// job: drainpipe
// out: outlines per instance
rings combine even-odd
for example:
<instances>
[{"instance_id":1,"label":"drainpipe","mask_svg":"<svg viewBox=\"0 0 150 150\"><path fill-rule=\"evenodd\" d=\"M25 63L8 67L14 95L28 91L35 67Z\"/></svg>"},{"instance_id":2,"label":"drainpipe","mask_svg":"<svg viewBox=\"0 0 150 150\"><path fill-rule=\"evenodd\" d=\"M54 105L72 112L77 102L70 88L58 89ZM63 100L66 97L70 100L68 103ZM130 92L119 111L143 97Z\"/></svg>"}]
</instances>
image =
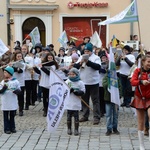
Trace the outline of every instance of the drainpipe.
<instances>
[{"instance_id":1,"label":"drainpipe","mask_svg":"<svg viewBox=\"0 0 150 150\"><path fill-rule=\"evenodd\" d=\"M130 40L132 40L133 34L133 30L134 26L133 28L133 22L131 22L130 25ZM131 0L131 4L133 1L134 0Z\"/></svg>"},{"instance_id":2,"label":"drainpipe","mask_svg":"<svg viewBox=\"0 0 150 150\"><path fill-rule=\"evenodd\" d=\"M11 36L10 23L10 8L8 8L9 2L9 0L6 1L7 15L7 42L9 46L11 42Z\"/></svg>"}]
</instances>

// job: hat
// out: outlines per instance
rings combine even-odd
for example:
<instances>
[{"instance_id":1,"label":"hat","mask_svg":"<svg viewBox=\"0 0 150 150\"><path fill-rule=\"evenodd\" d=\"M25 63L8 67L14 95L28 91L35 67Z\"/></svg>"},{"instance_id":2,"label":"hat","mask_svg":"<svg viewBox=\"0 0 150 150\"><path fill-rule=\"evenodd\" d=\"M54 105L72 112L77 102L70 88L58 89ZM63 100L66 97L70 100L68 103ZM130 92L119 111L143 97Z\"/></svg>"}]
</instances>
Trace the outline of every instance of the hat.
<instances>
[{"instance_id":1,"label":"hat","mask_svg":"<svg viewBox=\"0 0 150 150\"><path fill-rule=\"evenodd\" d=\"M48 46L44 48L45 52L46 50L50 52L50 48Z\"/></svg>"},{"instance_id":2,"label":"hat","mask_svg":"<svg viewBox=\"0 0 150 150\"><path fill-rule=\"evenodd\" d=\"M20 50L21 52L21 47L17 46L13 48L15 49L13 50Z\"/></svg>"},{"instance_id":3,"label":"hat","mask_svg":"<svg viewBox=\"0 0 150 150\"><path fill-rule=\"evenodd\" d=\"M16 41L13 43L16 43L20 45L20 41Z\"/></svg>"},{"instance_id":4,"label":"hat","mask_svg":"<svg viewBox=\"0 0 150 150\"><path fill-rule=\"evenodd\" d=\"M78 59L79 57L77 53L73 53L71 56L72 59Z\"/></svg>"},{"instance_id":5,"label":"hat","mask_svg":"<svg viewBox=\"0 0 150 150\"><path fill-rule=\"evenodd\" d=\"M88 50L92 52L93 52L93 45L91 43L87 43L85 46L84 50Z\"/></svg>"},{"instance_id":6,"label":"hat","mask_svg":"<svg viewBox=\"0 0 150 150\"><path fill-rule=\"evenodd\" d=\"M107 57L106 53L104 52L106 51L103 51L99 53L99 57L102 58L103 56Z\"/></svg>"},{"instance_id":7,"label":"hat","mask_svg":"<svg viewBox=\"0 0 150 150\"><path fill-rule=\"evenodd\" d=\"M4 69L4 70L8 72L11 76L14 74L14 69L12 67L8 66Z\"/></svg>"},{"instance_id":8,"label":"hat","mask_svg":"<svg viewBox=\"0 0 150 150\"><path fill-rule=\"evenodd\" d=\"M79 72L78 69L74 68L71 68L69 71L69 73L73 72L75 74L78 76L79 76Z\"/></svg>"},{"instance_id":9,"label":"hat","mask_svg":"<svg viewBox=\"0 0 150 150\"><path fill-rule=\"evenodd\" d=\"M35 46L35 50L36 48L40 48L40 51L42 51L42 44L41 43L37 43Z\"/></svg>"},{"instance_id":10,"label":"hat","mask_svg":"<svg viewBox=\"0 0 150 150\"><path fill-rule=\"evenodd\" d=\"M52 44L48 45L49 47L54 48L54 46L55 45Z\"/></svg>"},{"instance_id":11,"label":"hat","mask_svg":"<svg viewBox=\"0 0 150 150\"><path fill-rule=\"evenodd\" d=\"M77 51L77 49L74 45L71 50L73 51L73 50Z\"/></svg>"},{"instance_id":12,"label":"hat","mask_svg":"<svg viewBox=\"0 0 150 150\"><path fill-rule=\"evenodd\" d=\"M65 48L64 47L60 47L59 50L60 51L61 50L65 52Z\"/></svg>"},{"instance_id":13,"label":"hat","mask_svg":"<svg viewBox=\"0 0 150 150\"><path fill-rule=\"evenodd\" d=\"M122 48L125 49L129 52L131 51L131 50L130 46L126 45Z\"/></svg>"}]
</instances>

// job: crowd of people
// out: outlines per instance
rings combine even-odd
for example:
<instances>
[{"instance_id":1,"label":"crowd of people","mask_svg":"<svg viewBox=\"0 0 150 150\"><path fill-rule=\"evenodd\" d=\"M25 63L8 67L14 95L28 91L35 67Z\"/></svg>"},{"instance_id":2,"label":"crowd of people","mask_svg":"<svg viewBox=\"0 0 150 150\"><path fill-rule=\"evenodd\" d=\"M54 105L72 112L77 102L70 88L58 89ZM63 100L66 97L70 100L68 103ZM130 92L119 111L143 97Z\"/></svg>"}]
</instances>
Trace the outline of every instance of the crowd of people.
<instances>
[{"instance_id":1,"label":"crowd of people","mask_svg":"<svg viewBox=\"0 0 150 150\"><path fill-rule=\"evenodd\" d=\"M8 134L16 132L14 119L17 108L20 117L24 115L23 110L29 110L30 105L34 106L36 101L43 102L43 117L47 116L49 96L49 83L50 69L53 69L60 77L65 82L70 86L70 103L66 104L67 114L67 125L68 129L67 134L72 135L72 118L74 115L74 126L75 128L74 135L78 135L79 122L83 122L88 121L90 112L89 103L91 98L93 106L93 125L99 124L100 118L106 116L106 125L107 129L106 136L112 135L110 133L121 134L118 130L118 114L119 106L111 102L110 93L108 90L108 78L109 74L108 70L109 58L109 49L102 47L98 48L90 43L90 37L85 37L82 43L77 47L74 41L68 42L66 47L68 48L60 47L57 55L53 43L43 48L41 43L37 43L34 47L30 47L25 44L21 45L19 41L16 41L16 45L13 52L10 50L5 53L0 59L1 71L1 90L0 90L2 102L2 107L4 119L4 132ZM142 48L137 57L133 53L134 51L130 46L126 45L122 46L120 42L118 42L114 51L114 55L118 80L120 98L123 98L123 102L120 107L133 107L137 109L138 127L138 132L141 150L144 150L143 137L143 131L145 127L145 134L149 134L148 129L150 123L148 119L150 115L150 100L149 96L150 78L150 56ZM74 93L77 96L81 96L84 102L78 101L73 97ZM71 101L76 101L78 107L73 108ZM135 92L134 94L132 86L136 86ZM82 118L79 119L79 113L82 113ZM18 101L19 110L17 107L16 100ZM142 64L139 69L138 64ZM13 99L12 102L8 100ZM144 126L145 123L148 126ZM144 57L141 55L145 54ZM132 100L133 95L134 99Z\"/></svg>"}]
</instances>

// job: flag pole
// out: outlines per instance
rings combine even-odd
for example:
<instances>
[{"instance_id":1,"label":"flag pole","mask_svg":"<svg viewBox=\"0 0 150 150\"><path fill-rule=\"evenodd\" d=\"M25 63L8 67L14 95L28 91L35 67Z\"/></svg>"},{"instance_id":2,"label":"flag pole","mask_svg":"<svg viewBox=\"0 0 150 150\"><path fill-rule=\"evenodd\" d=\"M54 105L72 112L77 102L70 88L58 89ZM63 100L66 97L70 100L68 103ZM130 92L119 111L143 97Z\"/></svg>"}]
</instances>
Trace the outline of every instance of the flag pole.
<instances>
[{"instance_id":1,"label":"flag pole","mask_svg":"<svg viewBox=\"0 0 150 150\"><path fill-rule=\"evenodd\" d=\"M77 97L88 107L92 112L93 110L81 97L74 95ZM53 71L54 74L61 80L65 83L65 85L66 85L70 88L69 89L71 88L67 85L69 84L66 84L67 83L63 81L65 80L63 80L57 75L53 69L49 69L52 71Z\"/></svg>"},{"instance_id":2,"label":"flag pole","mask_svg":"<svg viewBox=\"0 0 150 150\"><path fill-rule=\"evenodd\" d=\"M22 43L29 37L29 33L22 42Z\"/></svg>"}]
</instances>

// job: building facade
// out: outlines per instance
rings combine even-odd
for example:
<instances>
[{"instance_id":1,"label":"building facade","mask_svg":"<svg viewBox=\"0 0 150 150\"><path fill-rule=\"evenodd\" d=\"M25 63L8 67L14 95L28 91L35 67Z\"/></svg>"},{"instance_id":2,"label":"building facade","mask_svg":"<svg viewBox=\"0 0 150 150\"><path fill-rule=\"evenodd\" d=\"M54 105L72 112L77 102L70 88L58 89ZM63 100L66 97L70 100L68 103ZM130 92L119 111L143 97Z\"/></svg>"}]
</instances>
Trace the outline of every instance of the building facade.
<instances>
[{"instance_id":1,"label":"building facade","mask_svg":"<svg viewBox=\"0 0 150 150\"><path fill-rule=\"evenodd\" d=\"M24 43L30 39L28 35L34 27L38 26L40 32L41 40L42 44L45 46L52 43L55 45L56 52L60 46L58 39L63 30L66 30L68 39L72 36L77 38L76 45L80 44L85 36L91 36L95 30L97 31L102 41L104 47L107 46L113 35L117 35L115 36L122 41L130 40L130 35L139 34L138 23L130 23L113 25L103 26L97 26L98 22L102 21L117 14L126 8L130 4L132 0L98 0L79 0L81 1L73 0L22 0L0 0L3 2L3 6L7 6L3 12L6 16L0 19L1 22L3 18L4 26L0 24L1 29L3 31L1 35L3 40L9 44L13 47L14 41L18 40ZM143 34L146 29L145 26L141 26ZM143 4L142 0L137 1L141 7ZM143 43L148 46L148 41L144 40ZM139 8L140 11L144 14L143 9ZM148 0L145 0L146 3L150 3ZM8 19L9 22L8 26L6 26ZM7 31L8 33L9 36L7 36ZM144 6L146 5L148 7L145 3Z\"/></svg>"}]
</instances>

